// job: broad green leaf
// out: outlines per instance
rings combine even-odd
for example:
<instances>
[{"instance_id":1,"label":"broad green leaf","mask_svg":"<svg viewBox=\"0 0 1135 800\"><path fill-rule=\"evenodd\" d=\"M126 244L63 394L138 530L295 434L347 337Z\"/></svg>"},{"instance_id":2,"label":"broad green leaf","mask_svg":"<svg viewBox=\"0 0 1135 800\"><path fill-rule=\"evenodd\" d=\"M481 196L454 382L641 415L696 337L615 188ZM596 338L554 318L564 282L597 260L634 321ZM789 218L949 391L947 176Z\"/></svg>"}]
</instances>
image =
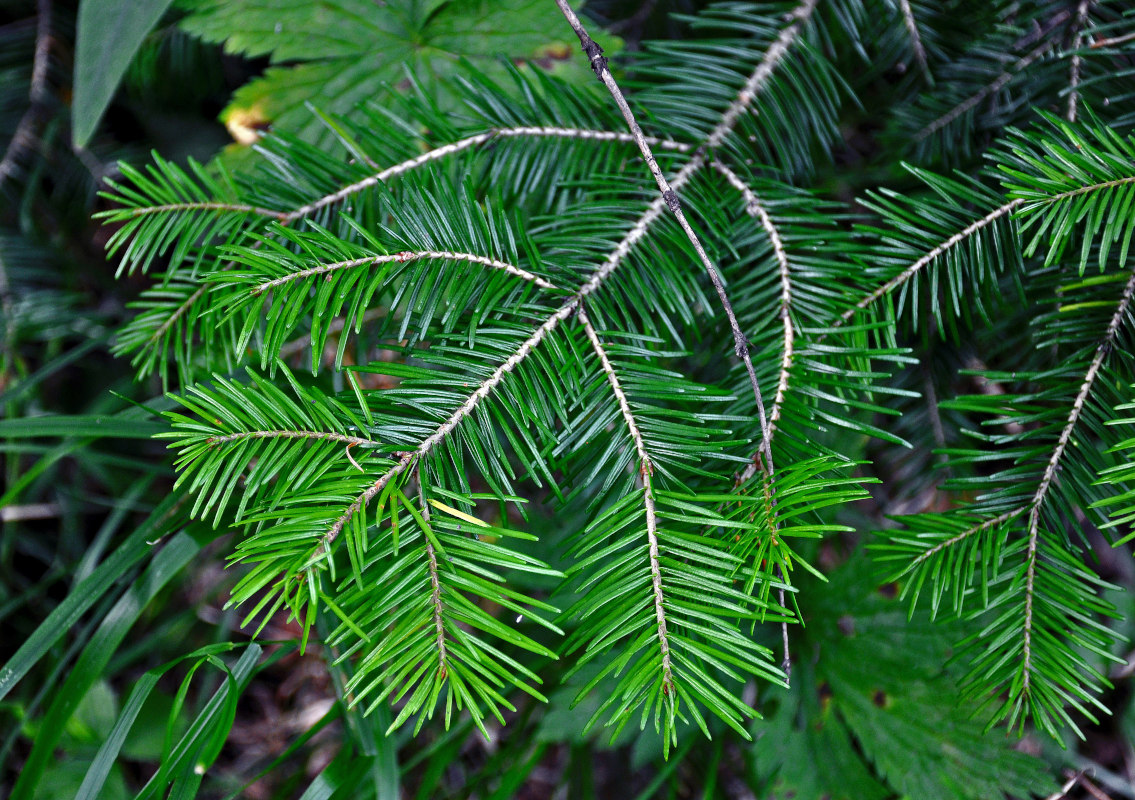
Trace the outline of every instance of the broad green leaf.
<instances>
[{"instance_id":1,"label":"broad green leaf","mask_svg":"<svg viewBox=\"0 0 1135 800\"><path fill-rule=\"evenodd\" d=\"M758 743L757 771L778 798L830 795L835 800L892 796L890 792L922 800L978 800L1007 793L1018 797L1052 790L1041 761L1013 749L1011 741L996 733L984 734L984 718L974 718L972 708L958 706L959 687L946 665L960 625L938 624L919 614L908 621L903 603L893 596L893 585L878 586L872 579L872 565L863 557L854 557L831 575L823 591L809 591L815 584L801 586L802 636L792 643L798 657L790 696L781 700L766 729L754 728Z\"/></svg>"},{"instance_id":2,"label":"broad green leaf","mask_svg":"<svg viewBox=\"0 0 1135 800\"><path fill-rule=\"evenodd\" d=\"M488 76L503 77L506 68L500 59L557 66L557 72L579 81L590 80L586 60L575 57L579 44L553 3L542 0L450 0L392 0L383 4L365 0L336 0L327 3L279 2L272 0L194 0L192 13L180 23L182 29L209 42L223 43L227 52L270 57L274 65L265 74L238 90L221 116L235 137L269 125L325 146L335 137L308 105L330 114L346 114L362 101L379 101L391 91L406 87L408 73L440 106L458 108L458 103L441 81L462 71L464 60Z\"/></svg>"},{"instance_id":3,"label":"broad green leaf","mask_svg":"<svg viewBox=\"0 0 1135 800\"><path fill-rule=\"evenodd\" d=\"M170 5L173 0L84 0L79 7L76 36L76 42L72 137L76 148L86 146L137 50L148 33L154 27Z\"/></svg>"}]
</instances>

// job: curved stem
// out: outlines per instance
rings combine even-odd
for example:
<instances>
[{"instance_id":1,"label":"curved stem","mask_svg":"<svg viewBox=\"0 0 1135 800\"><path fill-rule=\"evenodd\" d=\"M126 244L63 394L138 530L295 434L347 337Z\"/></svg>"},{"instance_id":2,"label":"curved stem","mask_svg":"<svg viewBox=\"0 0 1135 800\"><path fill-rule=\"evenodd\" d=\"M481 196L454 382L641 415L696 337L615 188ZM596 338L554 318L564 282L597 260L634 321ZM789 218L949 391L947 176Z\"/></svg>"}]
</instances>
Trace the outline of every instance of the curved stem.
<instances>
[{"instance_id":1,"label":"curved stem","mask_svg":"<svg viewBox=\"0 0 1135 800\"><path fill-rule=\"evenodd\" d=\"M1037 490L1031 501L1028 525L1028 543L1026 553L1027 568L1026 572L1022 691L1027 693L1030 686L1031 670L1033 606L1035 577L1040 519L1040 510L1055 479L1059 464L1079 420L1098 374L1111 350L1123 320L1135 294L1135 270L1133 270L1121 296L1118 306L1093 356L1081 386L1075 398L1066 423L1062 429Z\"/></svg>"},{"instance_id":2,"label":"curved stem","mask_svg":"<svg viewBox=\"0 0 1135 800\"><path fill-rule=\"evenodd\" d=\"M658 527L653 488L653 463L647 451L639 428L619 379L601 342L585 311L580 307L578 317L592 346L619 406L621 414L633 441L639 461L639 474L642 485L648 544L649 562L653 592L653 601L661 656L662 684L664 694L673 696L674 686L670 656L670 647L659 557Z\"/></svg>"}]
</instances>

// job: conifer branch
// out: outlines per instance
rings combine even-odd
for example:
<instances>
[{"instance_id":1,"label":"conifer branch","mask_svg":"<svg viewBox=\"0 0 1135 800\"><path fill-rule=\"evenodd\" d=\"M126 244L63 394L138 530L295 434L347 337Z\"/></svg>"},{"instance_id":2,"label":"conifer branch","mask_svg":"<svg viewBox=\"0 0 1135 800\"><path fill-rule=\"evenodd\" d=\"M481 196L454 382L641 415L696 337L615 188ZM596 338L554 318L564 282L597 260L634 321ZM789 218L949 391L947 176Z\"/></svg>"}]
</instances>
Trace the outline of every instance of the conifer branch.
<instances>
[{"instance_id":1,"label":"conifer branch","mask_svg":"<svg viewBox=\"0 0 1135 800\"><path fill-rule=\"evenodd\" d=\"M817 6L818 0L805 0L798 7L788 14L787 18L793 20L792 24L784 28L766 52L764 57L740 91L736 99L729 107L706 141L705 147L712 150L720 146L735 126L740 117L757 97L782 60L800 35L804 25L809 19Z\"/></svg>"},{"instance_id":2,"label":"conifer branch","mask_svg":"<svg viewBox=\"0 0 1135 800\"><path fill-rule=\"evenodd\" d=\"M1135 40L1135 32L1131 32L1120 36L1094 40L1090 46L1091 49L1096 49L1110 47L1130 41Z\"/></svg>"},{"instance_id":3,"label":"conifer branch","mask_svg":"<svg viewBox=\"0 0 1135 800\"><path fill-rule=\"evenodd\" d=\"M661 192L661 198L677 219L697 253L717 292L731 326L737 355L744 363L754 392L762 434L762 448L765 459L763 467L770 481L774 474L771 440L772 434L759 385L749 353L747 337L743 335L719 274L684 216L677 193L693 175L706 164L705 151L719 146L732 131L741 115L757 97L803 29L804 25L815 9L818 0L806 0L788 16L795 21L783 30L771 46L703 145L670 183L662 174L624 96L611 75L601 49L589 36L579 20L565 0L555 1L580 40L581 45L598 77L606 86L619 107ZM791 667L786 623L782 623L782 636L784 640L784 669L787 676ZM662 210L657 201L642 219L653 221ZM791 323L785 315L786 328L791 336ZM785 595L781 588L779 595L782 607Z\"/></svg>"},{"instance_id":4,"label":"conifer branch","mask_svg":"<svg viewBox=\"0 0 1135 800\"><path fill-rule=\"evenodd\" d=\"M285 221L289 222L309 215L323 208L341 201L352 195L429 163L439 160L458 152L486 144L497 138L536 137L628 142L633 140L629 135L604 131L581 129L533 126L494 129L434 148L420 155L389 167L298 208L286 215ZM654 139L656 146L684 153L690 149L689 145L670 140Z\"/></svg>"},{"instance_id":5,"label":"conifer branch","mask_svg":"<svg viewBox=\"0 0 1135 800\"><path fill-rule=\"evenodd\" d=\"M771 448L768 444L770 430L762 394L750 356L748 339L742 332L719 273L685 216L676 190L661 171L624 95L611 74L602 50L592 39L566 0L555 1L579 39L592 67L617 104L660 190L662 197L682 228L702 263L718 295L732 330L736 354L745 365L754 394L765 444L764 448L771 472ZM769 49L759 65L706 141L705 148L716 148L731 131L743 110L750 104L798 35L804 22L815 8L816 0L806 0L792 15L796 21L784 30ZM704 158L694 158L687 167L696 163L698 169L705 163Z\"/></svg>"},{"instance_id":6,"label":"conifer branch","mask_svg":"<svg viewBox=\"0 0 1135 800\"><path fill-rule=\"evenodd\" d=\"M1081 64L1082 58L1079 52L1082 45L1084 28L1086 23L1090 4L1090 0L1080 0L1074 24L1073 53L1071 58L1069 82L1070 87L1066 117L1069 122L1076 122L1079 93L1078 88L1081 78Z\"/></svg>"},{"instance_id":7,"label":"conifer branch","mask_svg":"<svg viewBox=\"0 0 1135 800\"><path fill-rule=\"evenodd\" d=\"M470 262L480 264L500 270L533 283L543 289L556 289L554 285L542 278L518 267L499 260L473 254L448 251L405 251L400 253L371 256L327 264L291 273L255 286L248 291L255 296L290 282L328 273L384 263L397 262L401 263L423 259L432 259Z\"/></svg>"},{"instance_id":8,"label":"conifer branch","mask_svg":"<svg viewBox=\"0 0 1135 800\"><path fill-rule=\"evenodd\" d=\"M441 680L447 677L447 655L445 633L443 619L443 609L436 553L428 536L423 532L423 538L425 542L431 586L431 603L436 635L436 644L439 659L438 676ZM425 499L420 473L420 461L414 472L414 479L417 484L422 517L428 526L430 519L430 508Z\"/></svg>"},{"instance_id":9,"label":"conifer branch","mask_svg":"<svg viewBox=\"0 0 1135 800\"><path fill-rule=\"evenodd\" d=\"M777 227L753 190L731 169L720 161L715 161L711 164L743 197L747 213L759 220L769 239L777 262L781 287L781 301L778 315L783 324L783 350L776 394L769 417L769 437L775 435L776 426L782 413L790 379L790 370L794 355L795 332L790 316L792 289L790 270L786 252ZM751 471L742 482L752 475Z\"/></svg>"},{"instance_id":10,"label":"conifer branch","mask_svg":"<svg viewBox=\"0 0 1135 800\"><path fill-rule=\"evenodd\" d=\"M1059 464L1079 420L1098 374L1112 348L1135 291L1135 270L1133 270L1123 292L1117 308L1090 363L1083 382L1073 402L1071 410L1030 504L1028 527L1027 563L1025 593L1025 610L1023 656L1024 660L1022 691L1027 693L1030 687L1031 669L1031 643L1035 573L1041 508L1054 481Z\"/></svg>"},{"instance_id":11,"label":"conifer branch","mask_svg":"<svg viewBox=\"0 0 1135 800\"><path fill-rule=\"evenodd\" d=\"M840 315L833 327L839 327L845 324L859 312L865 309L879 299L907 282L941 255L997 220L1013 211L1026 201L1022 198L1017 198L997 208L947 239L904 269Z\"/></svg>"},{"instance_id":12,"label":"conifer branch","mask_svg":"<svg viewBox=\"0 0 1135 800\"><path fill-rule=\"evenodd\" d=\"M281 211L247 204L201 201L140 207L119 212L120 218L137 217L168 212L219 211L250 214L275 219L284 225L294 222L366 189L458 152L490 143L496 139L515 138L556 138L589 141L629 143L635 141L629 133L547 126L519 126L494 129L434 148L420 155L389 167L289 211ZM683 153L692 150L691 144L655 137L647 137L651 144L662 149Z\"/></svg>"},{"instance_id":13,"label":"conifer branch","mask_svg":"<svg viewBox=\"0 0 1135 800\"><path fill-rule=\"evenodd\" d=\"M640 465L639 474L642 485L654 606L662 663L662 678L663 694L671 696L675 693L670 658L670 648L659 559L659 549L656 513L652 482L653 474L653 464L647 451L639 428L616 373L594 328L581 305L578 317L597 356L618 403L621 414L633 440Z\"/></svg>"},{"instance_id":14,"label":"conifer branch","mask_svg":"<svg viewBox=\"0 0 1135 800\"><path fill-rule=\"evenodd\" d=\"M45 107L48 97L48 76L49 60L52 42L51 30L52 20L52 8L50 0L37 0L36 39L29 93L29 107L21 118L0 162L0 187L16 170L16 163L21 153L33 146L36 136L35 131L45 116Z\"/></svg>"},{"instance_id":15,"label":"conifer branch","mask_svg":"<svg viewBox=\"0 0 1135 800\"><path fill-rule=\"evenodd\" d=\"M948 125L975 107L987 98L999 91L1024 69L1053 49L1056 39L1048 36L1042 43L1014 63L1011 68L1004 71L995 79L970 97L953 107L950 111L936 119L915 134L913 138L914 143L922 141Z\"/></svg>"},{"instance_id":16,"label":"conifer branch","mask_svg":"<svg viewBox=\"0 0 1135 800\"><path fill-rule=\"evenodd\" d=\"M714 161L711 165L735 188L741 193L746 205L746 212L759 219L769 239L777 261L781 287L781 301L779 313L783 326L783 351L776 396L766 429L762 431L765 461L761 462L758 453L743 470L736 483L740 485L752 478L759 463L766 477L761 486L765 495L770 532L774 542L777 541L779 527L775 509L777 504L771 487L775 469L772 454L771 445L787 393L794 353L795 334L790 315L792 291L788 259L778 229L752 189L732 170L720 161ZM782 621L781 626L783 653L782 668L788 683L791 677L791 661L787 621ZM785 588L778 588L778 602L785 609ZM776 578L784 580L779 563L776 567Z\"/></svg>"},{"instance_id":17,"label":"conifer branch","mask_svg":"<svg viewBox=\"0 0 1135 800\"><path fill-rule=\"evenodd\" d=\"M928 66L926 52L918 29L916 20L909 0L899 0L900 7L904 22L910 37L915 59L928 84L933 85L933 79Z\"/></svg>"},{"instance_id":18,"label":"conifer branch","mask_svg":"<svg viewBox=\"0 0 1135 800\"><path fill-rule=\"evenodd\" d=\"M926 551L913 560L904 572L909 572L922 563L932 558L940 552L946 550L976 534L1011 520L1028 510L1028 506L1020 506L977 524Z\"/></svg>"}]
</instances>

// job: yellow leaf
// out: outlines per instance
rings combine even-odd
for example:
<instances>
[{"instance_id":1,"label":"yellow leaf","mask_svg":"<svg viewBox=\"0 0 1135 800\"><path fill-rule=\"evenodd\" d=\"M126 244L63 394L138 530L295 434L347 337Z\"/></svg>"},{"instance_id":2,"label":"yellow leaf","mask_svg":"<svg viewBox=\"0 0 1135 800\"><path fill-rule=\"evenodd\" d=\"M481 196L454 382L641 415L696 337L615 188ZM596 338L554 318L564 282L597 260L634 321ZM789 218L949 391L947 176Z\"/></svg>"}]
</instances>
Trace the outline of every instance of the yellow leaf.
<instances>
[{"instance_id":1,"label":"yellow leaf","mask_svg":"<svg viewBox=\"0 0 1135 800\"><path fill-rule=\"evenodd\" d=\"M452 516L478 526L483 527L490 527L487 523L473 516L431 498L428 502L436 508Z\"/></svg>"}]
</instances>

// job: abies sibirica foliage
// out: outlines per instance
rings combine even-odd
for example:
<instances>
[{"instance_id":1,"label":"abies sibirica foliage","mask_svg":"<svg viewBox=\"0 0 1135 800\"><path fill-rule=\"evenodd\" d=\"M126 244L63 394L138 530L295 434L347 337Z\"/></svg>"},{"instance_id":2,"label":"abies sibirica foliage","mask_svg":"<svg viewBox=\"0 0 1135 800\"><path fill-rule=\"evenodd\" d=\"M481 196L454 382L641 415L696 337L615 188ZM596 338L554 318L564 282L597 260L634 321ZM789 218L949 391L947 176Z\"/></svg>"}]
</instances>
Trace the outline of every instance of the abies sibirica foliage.
<instances>
[{"instance_id":1,"label":"abies sibirica foliage","mask_svg":"<svg viewBox=\"0 0 1135 800\"><path fill-rule=\"evenodd\" d=\"M890 581L910 604L910 630L949 639L958 696L957 730L978 738L984 724L1063 735L1099 718L1122 617L1090 551L1104 541L1124 548L1135 513L1132 455L1135 189L1135 15L1120 2L806 0L796 3L718 3L683 21L691 34L608 58L565 2L564 30L578 35L598 80L582 85L509 64L490 77L470 66L447 83L445 104L409 73L398 100L326 119L319 146L281 131L263 136L254 168L153 161L123 170L110 189L111 253L124 275L145 271L150 280L116 346L143 378L157 375L175 402L167 438L194 515L234 531L230 560L240 576L230 601L254 629L280 613L299 622L305 641L322 618L328 655L352 666L347 694L355 709L389 708L393 727L447 724L463 714L487 734L526 698L587 705L594 727L659 729L667 751L701 732L747 738L785 725L803 685L860 686L867 678L819 678L812 651L837 587ZM911 781L850 707L825 736L849 726L880 780ZM885 686L913 662L879 649L874 682ZM830 584L820 580L853 542L867 545ZM958 778L949 797L985 791ZM770 722L757 721L760 703L781 711Z\"/></svg>"}]
</instances>

